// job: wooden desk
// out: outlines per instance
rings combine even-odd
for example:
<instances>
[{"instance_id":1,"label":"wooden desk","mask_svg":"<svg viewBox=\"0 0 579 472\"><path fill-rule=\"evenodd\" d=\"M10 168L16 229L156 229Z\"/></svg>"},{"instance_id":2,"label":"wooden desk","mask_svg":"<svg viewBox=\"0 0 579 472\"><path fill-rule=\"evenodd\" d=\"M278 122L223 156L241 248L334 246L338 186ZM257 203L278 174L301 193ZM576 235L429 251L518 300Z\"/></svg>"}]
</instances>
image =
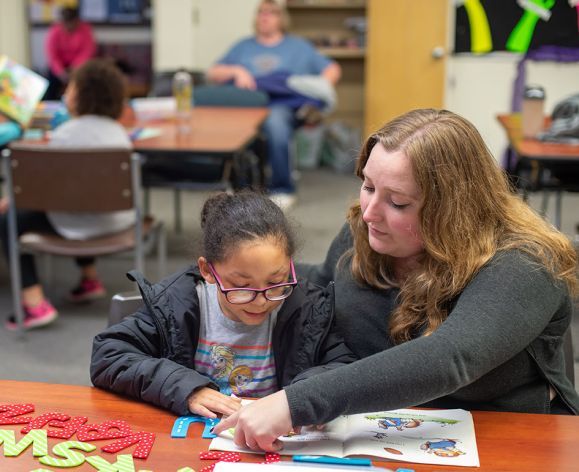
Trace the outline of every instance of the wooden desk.
<instances>
[{"instance_id":1,"label":"wooden desk","mask_svg":"<svg viewBox=\"0 0 579 472\"><path fill-rule=\"evenodd\" d=\"M203 153L232 154L243 150L257 136L259 128L268 115L268 108L240 108L218 107L193 107L190 119L191 125L189 133L178 133L175 119L140 122L129 112L122 118L122 123L127 126L160 128L161 136L134 141L134 149L141 152L148 153L160 152L164 154L173 153Z\"/></svg>"},{"instance_id":2,"label":"wooden desk","mask_svg":"<svg viewBox=\"0 0 579 472\"><path fill-rule=\"evenodd\" d=\"M521 116L518 112L514 114L505 114L497 115L497 119L504 129L506 133L511 147L521 159L526 159L544 162L563 161L561 162L575 161L579 162L579 145L575 145L544 142L534 139L523 138ZM545 122L548 127L549 120Z\"/></svg>"},{"instance_id":3,"label":"wooden desk","mask_svg":"<svg viewBox=\"0 0 579 472\"><path fill-rule=\"evenodd\" d=\"M555 226L560 229L562 224L562 197L563 191L579 191L579 183L570 178L565 183L555 179L548 180L544 178L544 170L556 167L559 174L570 170L576 175L579 168L579 145L545 142L535 139L523 138L522 129L521 113L497 115L497 119L507 134L510 149L515 155L515 162L508 166L511 173L526 200L529 191L547 190L554 190L556 194ZM548 193L544 193L541 213L546 214ZM545 129L550 125L550 118L545 118Z\"/></svg>"},{"instance_id":4,"label":"wooden desk","mask_svg":"<svg viewBox=\"0 0 579 472\"><path fill-rule=\"evenodd\" d=\"M135 470L150 470L156 472L175 472L180 468L188 466L196 470L214 462L199 460L199 452L207 450L210 440L201 439L202 426L198 424L191 425L187 439L173 439L169 436L176 416L144 403L133 401L90 387L47 384L41 383L0 380L0 404L15 403L33 403L37 409L30 416L34 417L51 412L59 412L74 416L87 416L89 423L100 423L105 421L122 419L129 423L134 431L144 431L156 433L156 439L150 455L146 460L135 459ZM375 465L394 470L399 467L407 467L419 471L446 471L473 470L505 472L510 471L564 471L579 470L579 417L488 412L473 412L481 469L375 461ZM0 470L14 472L29 471L42 466L32 456L32 452L27 449L18 457L5 457L0 453ZM115 455L101 452L99 448L115 440L92 441L98 448L93 452L84 455L98 455L113 463L116 459ZM15 431L17 440L23 437L19 432L23 425L0 425L0 429L11 429ZM264 456L248 454L242 459L246 462L261 462ZM95 470L86 463L70 470ZM49 439L49 454L54 444L65 440ZM123 454L132 453L134 446L118 453Z\"/></svg>"}]
</instances>

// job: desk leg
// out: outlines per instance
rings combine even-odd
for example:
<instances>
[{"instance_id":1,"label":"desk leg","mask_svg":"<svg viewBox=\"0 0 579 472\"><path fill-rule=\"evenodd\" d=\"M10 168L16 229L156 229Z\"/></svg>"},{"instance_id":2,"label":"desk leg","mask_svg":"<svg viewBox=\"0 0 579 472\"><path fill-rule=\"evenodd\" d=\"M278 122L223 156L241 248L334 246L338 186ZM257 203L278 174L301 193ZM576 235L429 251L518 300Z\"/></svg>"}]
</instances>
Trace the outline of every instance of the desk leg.
<instances>
[{"instance_id":1,"label":"desk leg","mask_svg":"<svg viewBox=\"0 0 579 472\"><path fill-rule=\"evenodd\" d=\"M181 189L174 189L174 209L175 227L176 234L180 234L182 230L181 207Z\"/></svg>"},{"instance_id":2,"label":"desk leg","mask_svg":"<svg viewBox=\"0 0 579 472\"><path fill-rule=\"evenodd\" d=\"M562 224L562 197L563 191L561 190L557 190L556 193L556 200L555 221L555 225L558 230L561 230Z\"/></svg>"},{"instance_id":3,"label":"desk leg","mask_svg":"<svg viewBox=\"0 0 579 472\"><path fill-rule=\"evenodd\" d=\"M150 213L150 189L145 187L144 192L144 203L143 207L144 211L144 215L149 215Z\"/></svg>"},{"instance_id":4,"label":"desk leg","mask_svg":"<svg viewBox=\"0 0 579 472\"><path fill-rule=\"evenodd\" d=\"M548 190L543 190L542 195L541 207L540 212L541 216L544 218L546 217L548 209L548 205L549 201L550 193Z\"/></svg>"}]
</instances>

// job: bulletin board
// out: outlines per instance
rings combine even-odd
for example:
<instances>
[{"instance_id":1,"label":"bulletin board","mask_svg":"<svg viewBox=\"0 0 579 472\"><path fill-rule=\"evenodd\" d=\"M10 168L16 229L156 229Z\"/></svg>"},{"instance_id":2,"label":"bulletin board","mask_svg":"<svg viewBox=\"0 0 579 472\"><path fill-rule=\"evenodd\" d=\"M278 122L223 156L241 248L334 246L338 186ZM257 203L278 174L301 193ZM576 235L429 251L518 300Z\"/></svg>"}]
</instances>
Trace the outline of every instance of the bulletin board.
<instances>
[{"instance_id":1,"label":"bulletin board","mask_svg":"<svg viewBox=\"0 0 579 472\"><path fill-rule=\"evenodd\" d=\"M150 0L29 0L29 13L30 21L35 24L50 23L59 20L60 9L64 7L78 8L81 20L97 24L141 24L150 22Z\"/></svg>"},{"instance_id":2,"label":"bulletin board","mask_svg":"<svg viewBox=\"0 0 579 472\"><path fill-rule=\"evenodd\" d=\"M454 51L458 53L486 53L494 51L507 51L521 53L543 46L579 47L579 9L578 0L464 0L456 2L456 22Z\"/></svg>"}]
</instances>

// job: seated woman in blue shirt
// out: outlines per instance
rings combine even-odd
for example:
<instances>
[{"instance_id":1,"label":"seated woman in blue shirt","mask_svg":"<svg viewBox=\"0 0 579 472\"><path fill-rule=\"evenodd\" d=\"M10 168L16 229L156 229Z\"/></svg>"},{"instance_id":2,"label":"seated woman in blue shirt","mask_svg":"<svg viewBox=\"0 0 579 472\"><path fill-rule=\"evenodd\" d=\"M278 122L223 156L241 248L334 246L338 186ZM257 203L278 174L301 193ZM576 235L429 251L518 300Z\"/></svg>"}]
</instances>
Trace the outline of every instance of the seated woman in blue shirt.
<instances>
[{"instance_id":1,"label":"seated woman in blue shirt","mask_svg":"<svg viewBox=\"0 0 579 472\"><path fill-rule=\"evenodd\" d=\"M257 86L256 81L276 73L286 73L294 75L317 75L323 77L332 85L336 84L341 74L340 66L335 62L322 55L306 40L287 34L288 14L276 0L263 0L259 4L255 21L255 36L241 40L230 49L228 53L206 72L209 80L218 83L224 83L232 81L235 86L245 89L256 90ZM291 206L295 200L295 187L292 179L289 158L289 146L295 124L294 110L286 104L271 104L270 113L264 125L268 149L268 157L272 172L269 188L276 202L283 208Z\"/></svg>"}]
</instances>

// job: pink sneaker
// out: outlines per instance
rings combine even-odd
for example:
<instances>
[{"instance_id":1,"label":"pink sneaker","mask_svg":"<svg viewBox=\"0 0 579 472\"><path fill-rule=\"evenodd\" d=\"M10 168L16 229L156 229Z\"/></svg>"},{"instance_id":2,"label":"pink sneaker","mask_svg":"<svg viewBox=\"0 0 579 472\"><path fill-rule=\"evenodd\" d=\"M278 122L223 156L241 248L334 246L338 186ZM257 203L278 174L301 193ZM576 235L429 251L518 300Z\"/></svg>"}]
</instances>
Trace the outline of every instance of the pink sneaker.
<instances>
[{"instance_id":1,"label":"pink sneaker","mask_svg":"<svg viewBox=\"0 0 579 472\"><path fill-rule=\"evenodd\" d=\"M92 279L82 278L78 286L71 291L68 298L72 303L84 303L93 300L105 297L106 295L106 291L101 281L97 279Z\"/></svg>"},{"instance_id":2,"label":"pink sneaker","mask_svg":"<svg viewBox=\"0 0 579 472\"><path fill-rule=\"evenodd\" d=\"M58 312L50 302L46 299L45 299L36 306L29 306L23 305L25 315L24 322L24 329L31 329L47 325L53 322L58 316ZM14 315L11 315L6 324L6 329L13 331L19 329Z\"/></svg>"}]
</instances>

